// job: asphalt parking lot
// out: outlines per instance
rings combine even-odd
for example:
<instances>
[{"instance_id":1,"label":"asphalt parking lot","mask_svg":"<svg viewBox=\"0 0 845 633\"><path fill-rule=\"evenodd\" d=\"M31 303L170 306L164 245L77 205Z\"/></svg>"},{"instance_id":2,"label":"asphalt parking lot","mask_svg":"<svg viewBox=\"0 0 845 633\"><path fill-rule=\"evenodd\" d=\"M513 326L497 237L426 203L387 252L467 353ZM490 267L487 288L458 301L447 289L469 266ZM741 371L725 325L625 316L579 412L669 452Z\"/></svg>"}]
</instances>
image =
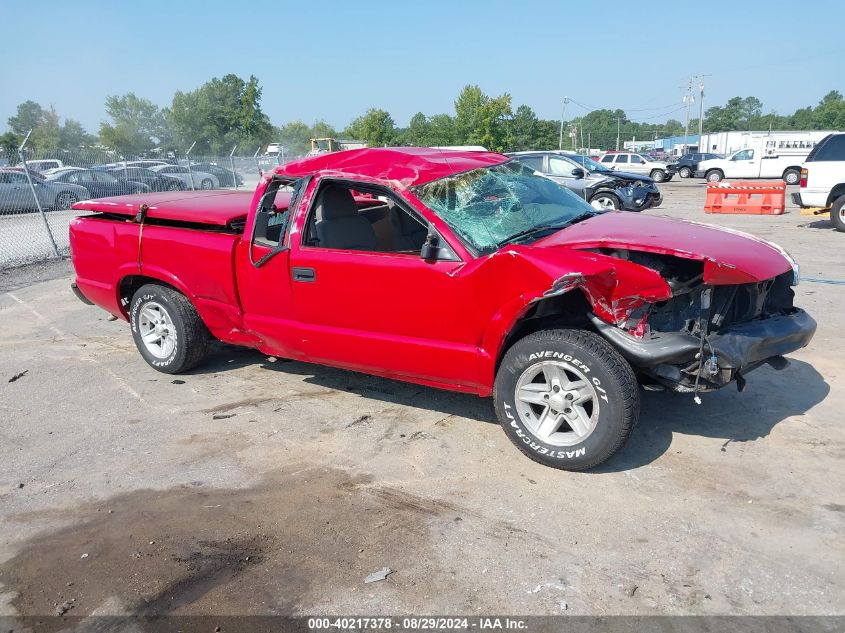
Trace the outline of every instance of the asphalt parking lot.
<instances>
[{"instance_id":1,"label":"asphalt parking lot","mask_svg":"<svg viewBox=\"0 0 845 633\"><path fill-rule=\"evenodd\" d=\"M126 324L76 300L69 290L71 267L67 262L0 273L0 411L0 614L247 614L508 613L521 614L841 614L845 605L845 488L843 410L845 285L803 281L796 298L820 323L812 345L791 356L791 366L779 373L767 367L750 374L745 394L731 388L703 396L700 406L688 395L644 392L641 422L628 446L597 472L575 474L544 468L520 454L496 424L491 401L313 365L270 358L251 350L219 346L208 364L186 376L170 377L149 369L136 351ZM664 206L648 212L705 221L754 233L781 244L800 262L805 279L845 281L844 234L834 232L828 221L800 215L790 202L783 216L705 216L703 181L666 182ZM365 576L386 566L393 570L386 580L365 585Z\"/></svg>"}]
</instances>

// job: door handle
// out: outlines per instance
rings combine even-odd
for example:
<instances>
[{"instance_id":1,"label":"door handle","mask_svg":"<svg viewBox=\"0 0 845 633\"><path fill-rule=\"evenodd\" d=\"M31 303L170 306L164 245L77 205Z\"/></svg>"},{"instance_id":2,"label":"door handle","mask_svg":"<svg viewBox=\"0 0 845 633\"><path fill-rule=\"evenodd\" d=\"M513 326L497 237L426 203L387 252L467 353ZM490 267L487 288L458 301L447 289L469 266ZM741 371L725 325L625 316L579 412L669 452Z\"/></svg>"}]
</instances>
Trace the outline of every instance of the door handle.
<instances>
[{"instance_id":1,"label":"door handle","mask_svg":"<svg viewBox=\"0 0 845 633\"><path fill-rule=\"evenodd\" d=\"M316 282L316 273L313 268L301 267L292 267L292 276L294 281L312 282Z\"/></svg>"}]
</instances>

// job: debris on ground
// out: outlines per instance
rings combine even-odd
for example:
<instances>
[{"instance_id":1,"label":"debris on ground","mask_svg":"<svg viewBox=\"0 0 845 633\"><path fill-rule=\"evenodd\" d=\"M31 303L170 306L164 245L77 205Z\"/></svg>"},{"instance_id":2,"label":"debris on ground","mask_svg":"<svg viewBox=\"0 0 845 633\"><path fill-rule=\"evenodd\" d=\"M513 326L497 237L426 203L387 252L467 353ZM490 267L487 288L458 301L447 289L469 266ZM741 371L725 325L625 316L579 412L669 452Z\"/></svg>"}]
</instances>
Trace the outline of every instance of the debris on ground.
<instances>
[{"instance_id":1,"label":"debris on ground","mask_svg":"<svg viewBox=\"0 0 845 633\"><path fill-rule=\"evenodd\" d=\"M180 379L175 379L171 381L171 385L172 384L178 385L185 384L185 381Z\"/></svg>"},{"instance_id":2,"label":"debris on ground","mask_svg":"<svg viewBox=\"0 0 845 633\"><path fill-rule=\"evenodd\" d=\"M118 320L116 319L118 318L114 315L111 315L111 314L106 317L106 321L110 321L109 322Z\"/></svg>"},{"instance_id":3,"label":"debris on ground","mask_svg":"<svg viewBox=\"0 0 845 633\"><path fill-rule=\"evenodd\" d=\"M7 382L12 383L18 380L27 374L29 370L28 369L12 376Z\"/></svg>"},{"instance_id":4,"label":"debris on ground","mask_svg":"<svg viewBox=\"0 0 845 633\"><path fill-rule=\"evenodd\" d=\"M624 589L624 593L629 597L633 597L638 589L638 586L635 584L629 584L631 585L627 585Z\"/></svg>"},{"instance_id":5,"label":"debris on ground","mask_svg":"<svg viewBox=\"0 0 845 633\"><path fill-rule=\"evenodd\" d=\"M729 443L731 443L732 439L728 439L727 441L722 444L721 448L721 452L726 452L726 449Z\"/></svg>"},{"instance_id":6,"label":"debris on ground","mask_svg":"<svg viewBox=\"0 0 845 633\"><path fill-rule=\"evenodd\" d=\"M423 431L417 431L410 435L409 440L413 441L415 440L432 439L436 439L435 437Z\"/></svg>"},{"instance_id":7,"label":"debris on ground","mask_svg":"<svg viewBox=\"0 0 845 633\"><path fill-rule=\"evenodd\" d=\"M85 559L89 557L89 554L87 553L83 553L80 557L80 559Z\"/></svg>"},{"instance_id":8,"label":"debris on ground","mask_svg":"<svg viewBox=\"0 0 845 633\"><path fill-rule=\"evenodd\" d=\"M346 428L349 428L357 426L369 426L373 418L369 415L362 415L355 420L347 425Z\"/></svg>"},{"instance_id":9,"label":"debris on ground","mask_svg":"<svg viewBox=\"0 0 845 633\"><path fill-rule=\"evenodd\" d=\"M17 486L18 489L21 489L25 487L25 484L23 483L19 483Z\"/></svg>"},{"instance_id":10,"label":"debris on ground","mask_svg":"<svg viewBox=\"0 0 845 633\"><path fill-rule=\"evenodd\" d=\"M366 584L384 580L394 571L388 567L384 567L381 569L371 573L364 579L364 583Z\"/></svg>"},{"instance_id":11,"label":"debris on ground","mask_svg":"<svg viewBox=\"0 0 845 633\"><path fill-rule=\"evenodd\" d=\"M564 601L561 601L558 606L563 611L569 610L568 609L568 603Z\"/></svg>"},{"instance_id":12,"label":"debris on ground","mask_svg":"<svg viewBox=\"0 0 845 633\"><path fill-rule=\"evenodd\" d=\"M236 414L234 413L219 413L221 414L217 414L213 415L213 420L221 420L231 418L236 416Z\"/></svg>"},{"instance_id":13,"label":"debris on ground","mask_svg":"<svg viewBox=\"0 0 845 633\"><path fill-rule=\"evenodd\" d=\"M565 584L561 581L554 581L552 582L548 582L538 585L533 589L528 591L527 593L532 594L538 593L544 589L548 588L553 589L564 591L566 589Z\"/></svg>"},{"instance_id":14,"label":"debris on ground","mask_svg":"<svg viewBox=\"0 0 845 633\"><path fill-rule=\"evenodd\" d=\"M66 601L61 604L56 606L55 612L56 616L63 616L74 607L75 599L70 601Z\"/></svg>"}]
</instances>

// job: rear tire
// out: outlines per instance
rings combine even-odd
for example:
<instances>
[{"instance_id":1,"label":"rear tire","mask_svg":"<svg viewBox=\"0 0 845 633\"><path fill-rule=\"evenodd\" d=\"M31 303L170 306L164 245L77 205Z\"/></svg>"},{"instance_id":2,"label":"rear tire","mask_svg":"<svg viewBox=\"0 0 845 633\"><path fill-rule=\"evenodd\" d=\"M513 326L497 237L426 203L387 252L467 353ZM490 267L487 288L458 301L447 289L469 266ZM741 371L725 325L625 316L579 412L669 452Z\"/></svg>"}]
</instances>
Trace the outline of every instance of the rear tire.
<instances>
[{"instance_id":1,"label":"rear tire","mask_svg":"<svg viewBox=\"0 0 845 633\"><path fill-rule=\"evenodd\" d=\"M625 359L601 337L591 332L573 329L558 329L535 332L516 342L506 353L497 372L494 390L494 405L500 423L511 441L532 460L550 467L573 471L581 471L596 467L611 457L625 444L638 420L639 412L639 393L634 372Z\"/></svg>"},{"instance_id":2,"label":"rear tire","mask_svg":"<svg viewBox=\"0 0 845 633\"><path fill-rule=\"evenodd\" d=\"M667 180L665 171L661 169L655 169L651 171L650 176L654 181L654 182L659 183L663 182Z\"/></svg>"},{"instance_id":3,"label":"rear tire","mask_svg":"<svg viewBox=\"0 0 845 633\"><path fill-rule=\"evenodd\" d=\"M841 232L845 232L845 195L842 195L834 201L830 211L830 218L833 225L836 230Z\"/></svg>"},{"instance_id":4,"label":"rear tire","mask_svg":"<svg viewBox=\"0 0 845 633\"><path fill-rule=\"evenodd\" d=\"M208 353L211 336L192 303L182 294L171 288L155 284L146 284L136 291L131 302L129 317L133 338L140 353L150 366L163 373L174 374L188 371L203 361Z\"/></svg>"},{"instance_id":5,"label":"rear tire","mask_svg":"<svg viewBox=\"0 0 845 633\"><path fill-rule=\"evenodd\" d=\"M688 167L684 166L686 167L681 167L678 173L681 178L688 178L692 177L692 170Z\"/></svg>"},{"instance_id":6,"label":"rear tire","mask_svg":"<svg viewBox=\"0 0 845 633\"><path fill-rule=\"evenodd\" d=\"M783 180L789 185L794 185L800 183L800 170L794 169L787 169L783 175Z\"/></svg>"}]
</instances>

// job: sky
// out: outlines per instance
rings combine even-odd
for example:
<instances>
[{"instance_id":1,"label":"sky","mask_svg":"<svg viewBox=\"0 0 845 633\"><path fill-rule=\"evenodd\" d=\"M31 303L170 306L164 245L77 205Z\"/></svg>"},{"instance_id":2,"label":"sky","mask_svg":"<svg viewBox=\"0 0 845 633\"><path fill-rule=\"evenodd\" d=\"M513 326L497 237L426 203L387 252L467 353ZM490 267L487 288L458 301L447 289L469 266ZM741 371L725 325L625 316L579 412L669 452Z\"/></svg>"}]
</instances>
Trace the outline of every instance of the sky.
<instances>
[{"instance_id":1,"label":"sky","mask_svg":"<svg viewBox=\"0 0 845 633\"><path fill-rule=\"evenodd\" d=\"M668 116L683 121L683 95L690 76L705 73L705 107L722 104L733 96L758 96L765 110L784 114L816 103L833 88L845 93L845 51L829 26L845 24L845 3L840 0L663 2L535 0L404 0L225 2L217 0L149 0L134 2L87 0L0 0L0 133L20 102L30 99L55 108L61 117L75 118L93 133L106 118L103 104L108 95L133 92L161 106L169 105L176 90L187 91L224 74L257 75L263 90L262 107L276 126L292 120L326 120L340 130L370 107L384 108L403 127L415 113L453 113L453 102L465 84L478 84L487 95L512 94L513 107L525 103L542 118L559 119L567 96L566 119L587 113L583 106L626 110L633 120L663 122ZM691 117L697 116L697 94Z\"/></svg>"}]
</instances>

